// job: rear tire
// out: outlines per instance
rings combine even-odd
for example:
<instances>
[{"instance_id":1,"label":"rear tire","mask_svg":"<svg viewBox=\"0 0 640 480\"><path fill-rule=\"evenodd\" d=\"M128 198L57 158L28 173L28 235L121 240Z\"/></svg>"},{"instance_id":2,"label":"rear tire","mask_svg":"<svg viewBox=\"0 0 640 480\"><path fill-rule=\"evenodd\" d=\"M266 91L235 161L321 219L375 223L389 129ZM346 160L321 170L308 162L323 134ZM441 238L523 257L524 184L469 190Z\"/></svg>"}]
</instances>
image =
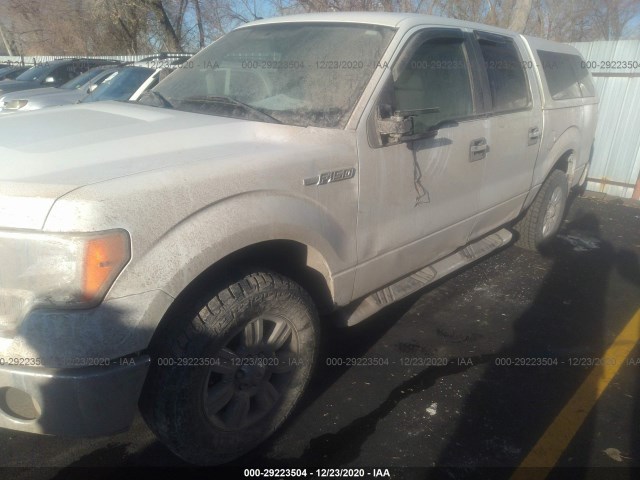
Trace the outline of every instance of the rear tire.
<instances>
[{"instance_id":1,"label":"rear tire","mask_svg":"<svg viewBox=\"0 0 640 480\"><path fill-rule=\"evenodd\" d=\"M578 185L573 189L578 196L582 196L586 193L588 181L587 182L588 175L591 165L591 160L585 166L580 179Z\"/></svg>"},{"instance_id":2,"label":"rear tire","mask_svg":"<svg viewBox=\"0 0 640 480\"><path fill-rule=\"evenodd\" d=\"M565 173L559 170L554 170L547 178L524 216L514 227L519 236L515 244L529 250L538 250L551 240L560 228L564 215L568 194L568 182Z\"/></svg>"},{"instance_id":3,"label":"rear tire","mask_svg":"<svg viewBox=\"0 0 640 480\"><path fill-rule=\"evenodd\" d=\"M146 381L140 403L142 414L150 428L169 449L188 462L201 465L213 465L227 462L251 450L274 432L286 419L296 404L307 384L317 355L318 323L316 310L308 294L294 282L275 273L253 271L199 302L199 314L185 318L175 318L172 326L165 331L152 348L153 362Z\"/></svg>"}]
</instances>

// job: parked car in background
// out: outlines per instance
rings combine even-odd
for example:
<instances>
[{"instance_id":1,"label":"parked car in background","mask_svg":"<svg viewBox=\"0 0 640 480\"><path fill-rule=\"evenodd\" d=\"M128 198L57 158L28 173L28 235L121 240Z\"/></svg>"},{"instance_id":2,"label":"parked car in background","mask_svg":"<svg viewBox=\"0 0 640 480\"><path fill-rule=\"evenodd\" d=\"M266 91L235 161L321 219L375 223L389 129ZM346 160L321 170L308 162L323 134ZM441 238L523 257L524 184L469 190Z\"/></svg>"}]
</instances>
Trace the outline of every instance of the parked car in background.
<instances>
[{"instance_id":1,"label":"parked car in background","mask_svg":"<svg viewBox=\"0 0 640 480\"><path fill-rule=\"evenodd\" d=\"M0 81L5 80L10 80L14 79L21 74L31 68L31 66L9 66L11 65L0 68Z\"/></svg>"},{"instance_id":2,"label":"parked car in background","mask_svg":"<svg viewBox=\"0 0 640 480\"><path fill-rule=\"evenodd\" d=\"M13 80L6 80L0 83L0 101L2 101L5 94L16 91L48 87L58 87L90 69L102 65L116 65L120 63L115 61L98 59L66 59L64 60L57 60L32 67L18 76Z\"/></svg>"},{"instance_id":3,"label":"parked car in background","mask_svg":"<svg viewBox=\"0 0 640 480\"><path fill-rule=\"evenodd\" d=\"M26 90L10 93L5 95L0 103L0 114L8 114L18 112L23 112L36 110L48 107L76 103L86 97L106 79L110 77L119 68L112 66L98 66L78 76L57 88L53 87Z\"/></svg>"},{"instance_id":4,"label":"parked car in background","mask_svg":"<svg viewBox=\"0 0 640 480\"><path fill-rule=\"evenodd\" d=\"M178 58L157 60L143 60L132 65L119 68L89 95L80 101L86 103L109 100L124 101L136 101L145 93L157 85L162 78L167 75L180 64L186 60L183 56Z\"/></svg>"}]
</instances>

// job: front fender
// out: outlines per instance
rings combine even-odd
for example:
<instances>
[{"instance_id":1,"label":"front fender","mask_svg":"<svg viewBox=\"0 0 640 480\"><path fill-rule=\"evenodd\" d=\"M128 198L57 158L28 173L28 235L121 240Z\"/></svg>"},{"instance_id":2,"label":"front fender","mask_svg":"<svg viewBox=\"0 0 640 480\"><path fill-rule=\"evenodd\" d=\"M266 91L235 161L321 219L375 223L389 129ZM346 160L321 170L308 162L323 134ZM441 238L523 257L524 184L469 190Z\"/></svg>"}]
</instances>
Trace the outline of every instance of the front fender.
<instances>
[{"instance_id":1,"label":"front fender","mask_svg":"<svg viewBox=\"0 0 640 480\"><path fill-rule=\"evenodd\" d=\"M176 225L159 238L148 251L131 265L127 275L134 284L136 276L145 276L152 271L157 287L175 297L208 267L234 252L251 245L270 240L293 240L313 248L319 253L326 267L325 278L337 303L349 301L353 284L347 281L335 286L336 277L342 272L352 267L356 261L355 244L352 232L347 232L331 214L319 204L307 197L274 191L254 191L226 198L196 212Z\"/></svg>"},{"instance_id":2,"label":"front fender","mask_svg":"<svg viewBox=\"0 0 640 480\"><path fill-rule=\"evenodd\" d=\"M180 292L209 267L235 251L260 242L279 239L296 241L310 247L315 268L325 277L336 304L347 304L351 299L354 281L355 236L322 206L309 197L277 191L259 190L228 197L200 209L166 229L151 242L143 235L164 224L158 217L170 217L170 212L156 212L157 217L141 215L139 209L133 209L141 218L136 222L126 221L132 240L132 259L116 281L103 304L93 309L77 311L35 311L22 324L18 338L6 350L12 354L33 355L45 358L48 366L59 366L55 358L62 351L80 357L89 355L104 358L115 358L145 349L162 318ZM89 217L95 206L84 205L87 209L84 215L82 206L62 200L49 220ZM95 230L104 229L107 225L97 224Z\"/></svg>"}]
</instances>

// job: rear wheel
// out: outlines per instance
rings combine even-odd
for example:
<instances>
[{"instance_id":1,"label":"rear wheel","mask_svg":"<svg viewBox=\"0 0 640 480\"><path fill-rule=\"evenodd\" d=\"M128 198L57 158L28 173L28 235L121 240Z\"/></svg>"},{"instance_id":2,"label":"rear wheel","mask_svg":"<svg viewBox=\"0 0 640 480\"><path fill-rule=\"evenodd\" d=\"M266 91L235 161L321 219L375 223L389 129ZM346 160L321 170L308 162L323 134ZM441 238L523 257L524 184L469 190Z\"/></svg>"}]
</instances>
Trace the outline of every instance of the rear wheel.
<instances>
[{"instance_id":1,"label":"rear wheel","mask_svg":"<svg viewBox=\"0 0 640 480\"><path fill-rule=\"evenodd\" d=\"M516 245L531 250L538 249L554 237L561 225L567 201L568 191L568 184L566 175L561 170L554 170L545 181L523 218L514 226L519 235Z\"/></svg>"},{"instance_id":2,"label":"rear wheel","mask_svg":"<svg viewBox=\"0 0 640 480\"><path fill-rule=\"evenodd\" d=\"M160 440L178 455L189 462L204 465L213 465L229 461L251 450L275 431L291 412L308 382L317 351L317 315L310 297L295 282L274 273L253 272L217 292L200 305L199 313L191 318L175 320L175 326L164 333L153 348L154 364L150 370L141 400L141 409L145 420Z\"/></svg>"}]
</instances>

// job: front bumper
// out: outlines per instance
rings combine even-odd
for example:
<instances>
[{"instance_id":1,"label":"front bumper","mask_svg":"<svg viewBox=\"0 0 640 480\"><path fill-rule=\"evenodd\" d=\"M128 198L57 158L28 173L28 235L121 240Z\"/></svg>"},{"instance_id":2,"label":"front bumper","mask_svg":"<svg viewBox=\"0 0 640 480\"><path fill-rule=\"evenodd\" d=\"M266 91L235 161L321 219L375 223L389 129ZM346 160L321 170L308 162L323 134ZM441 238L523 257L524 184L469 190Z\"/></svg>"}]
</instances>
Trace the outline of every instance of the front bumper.
<instances>
[{"instance_id":1,"label":"front bumper","mask_svg":"<svg viewBox=\"0 0 640 480\"><path fill-rule=\"evenodd\" d=\"M128 429L136 412L138 400L150 363L150 357L144 356L111 361L108 366L97 366L67 369L30 368L7 366L0 366L0 427L34 433L85 437L107 435Z\"/></svg>"}]
</instances>

